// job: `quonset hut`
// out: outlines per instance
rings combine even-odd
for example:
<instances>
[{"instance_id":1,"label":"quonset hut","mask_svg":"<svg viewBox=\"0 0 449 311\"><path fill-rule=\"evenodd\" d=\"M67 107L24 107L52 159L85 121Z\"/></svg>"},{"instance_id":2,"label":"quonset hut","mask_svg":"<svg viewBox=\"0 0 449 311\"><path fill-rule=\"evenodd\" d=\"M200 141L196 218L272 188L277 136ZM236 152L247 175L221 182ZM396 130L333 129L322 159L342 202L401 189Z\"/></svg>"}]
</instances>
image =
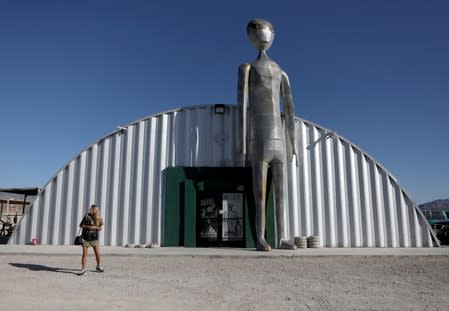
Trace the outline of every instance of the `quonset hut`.
<instances>
[{"instance_id":1,"label":"quonset hut","mask_svg":"<svg viewBox=\"0 0 449 311\"><path fill-rule=\"evenodd\" d=\"M239 168L237 159L240 131L237 105L205 105L178 109L152 115L108 134L78 154L56 173L42 189L31 206L27 207L24 216L9 240L9 244L25 244L35 239L41 244L64 245L72 244L82 216L93 202L99 205L105 225L100 238L100 244L111 246L154 243L164 246L205 246L216 245L254 247L253 213L248 192L248 175L244 168ZM286 204L287 237L308 236L320 236L321 247L435 247L439 243L425 218L415 203L392 175L374 159L346 139L320 126L296 117L296 125L299 166L290 164L285 167L284 187ZM243 227L242 233L234 241L225 235L223 215L224 195L242 201L239 218ZM269 208L267 232L269 240L275 241L269 226L275 222ZM214 205L202 206L211 199L218 209L212 211L212 218L206 215ZM216 231L206 232L204 225L206 220Z\"/></svg>"}]
</instances>

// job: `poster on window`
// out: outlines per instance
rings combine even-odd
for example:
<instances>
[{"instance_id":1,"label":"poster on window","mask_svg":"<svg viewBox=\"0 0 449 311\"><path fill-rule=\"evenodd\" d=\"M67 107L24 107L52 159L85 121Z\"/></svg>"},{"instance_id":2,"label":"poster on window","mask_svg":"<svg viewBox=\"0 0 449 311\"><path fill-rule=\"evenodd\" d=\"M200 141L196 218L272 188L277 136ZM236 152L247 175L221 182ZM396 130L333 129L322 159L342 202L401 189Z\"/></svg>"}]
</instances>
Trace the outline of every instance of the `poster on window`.
<instances>
[{"instance_id":1,"label":"poster on window","mask_svg":"<svg viewBox=\"0 0 449 311\"><path fill-rule=\"evenodd\" d=\"M222 229L222 237L223 241L238 240L243 240L243 193L223 193L222 208L223 208Z\"/></svg>"},{"instance_id":2,"label":"poster on window","mask_svg":"<svg viewBox=\"0 0 449 311\"><path fill-rule=\"evenodd\" d=\"M214 198L215 197L206 197L200 199L200 238L208 240L216 240L218 236L218 226L217 222L218 212L218 205Z\"/></svg>"}]
</instances>

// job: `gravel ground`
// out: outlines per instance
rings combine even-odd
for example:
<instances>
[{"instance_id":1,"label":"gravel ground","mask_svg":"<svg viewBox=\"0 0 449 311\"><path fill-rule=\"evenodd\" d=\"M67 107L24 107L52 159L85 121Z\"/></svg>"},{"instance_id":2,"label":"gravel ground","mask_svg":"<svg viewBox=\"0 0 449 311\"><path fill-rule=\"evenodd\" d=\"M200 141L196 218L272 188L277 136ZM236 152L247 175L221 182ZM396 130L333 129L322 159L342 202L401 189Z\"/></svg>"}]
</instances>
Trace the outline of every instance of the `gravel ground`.
<instances>
[{"instance_id":1,"label":"gravel ground","mask_svg":"<svg viewBox=\"0 0 449 311\"><path fill-rule=\"evenodd\" d=\"M80 256L68 255L20 255L0 254L1 285L0 290L2 310L222 310L449 310L449 256L390 256L272 257L166 256L103 255L104 273L96 273L93 255L89 257L89 271L83 276L78 276Z\"/></svg>"}]
</instances>

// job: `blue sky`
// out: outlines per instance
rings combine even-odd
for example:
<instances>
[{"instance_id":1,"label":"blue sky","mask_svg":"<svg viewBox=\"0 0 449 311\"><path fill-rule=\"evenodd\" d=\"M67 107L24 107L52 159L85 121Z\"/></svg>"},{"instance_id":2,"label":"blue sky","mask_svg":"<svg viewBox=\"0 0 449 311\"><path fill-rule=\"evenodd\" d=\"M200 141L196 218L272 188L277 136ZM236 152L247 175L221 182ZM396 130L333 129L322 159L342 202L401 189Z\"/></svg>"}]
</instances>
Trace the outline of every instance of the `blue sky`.
<instances>
[{"instance_id":1,"label":"blue sky","mask_svg":"<svg viewBox=\"0 0 449 311\"><path fill-rule=\"evenodd\" d=\"M154 113L185 106L217 103L236 104L237 65L253 60L257 53L246 37L246 24L252 17L264 18L272 22L277 35L269 54L289 74L297 115L334 131L356 144L390 171L418 204L449 196L449 1L204 1L42 1L0 0L0 187L43 187L58 170L82 150L120 125L125 125Z\"/></svg>"}]
</instances>

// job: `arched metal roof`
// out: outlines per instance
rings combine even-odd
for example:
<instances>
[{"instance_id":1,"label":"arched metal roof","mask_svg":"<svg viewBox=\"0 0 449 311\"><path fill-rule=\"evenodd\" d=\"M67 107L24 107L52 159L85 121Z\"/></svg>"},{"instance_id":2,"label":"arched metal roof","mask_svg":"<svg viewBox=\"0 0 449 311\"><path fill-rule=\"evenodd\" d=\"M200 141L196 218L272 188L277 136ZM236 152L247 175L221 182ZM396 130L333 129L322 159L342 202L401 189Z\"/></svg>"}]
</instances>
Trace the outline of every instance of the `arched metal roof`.
<instances>
[{"instance_id":1,"label":"arched metal roof","mask_svg":"<svg viewBox=\"0 0 449 311\"><path fill-rule=\"evenodd\" d=\"M97 203L101 208L105 226L100 238L101 244L114 246L118 245L148 243L162 243L163 186L163 172L166 167L183 166L190 167L237 166L238 145L240 138L237 105L225 105L225 114L216 114L213 105L180 108L149 116L111 132L78 154L56 173L42 189L8 243L24 244L35 238L43 244L71 244L81 218L91 203ZM288 164L285 168L284 189L290 196L284 196L288 207L286 233L288 237L319 235L323 247L431 247L439 244L426 220L411 198L392 175L374 159L350 142L339 135L309 121L296 118L297 141L300 166Z\"/></svg>"}]
</instances>

